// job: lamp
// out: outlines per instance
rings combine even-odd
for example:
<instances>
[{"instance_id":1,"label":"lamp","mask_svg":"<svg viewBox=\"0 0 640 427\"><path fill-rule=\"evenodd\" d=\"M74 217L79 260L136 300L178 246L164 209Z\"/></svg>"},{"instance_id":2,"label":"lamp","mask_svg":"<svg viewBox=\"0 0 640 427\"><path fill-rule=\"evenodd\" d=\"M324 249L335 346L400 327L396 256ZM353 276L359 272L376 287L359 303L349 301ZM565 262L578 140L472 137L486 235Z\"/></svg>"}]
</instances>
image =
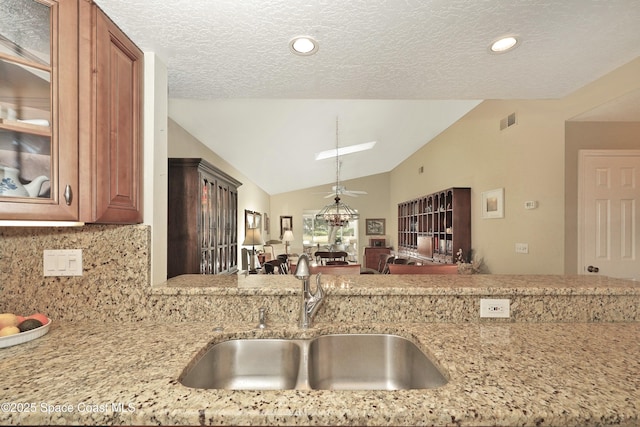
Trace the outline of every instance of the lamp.
<instances>
[{"instance_id":1,"label":"lamp","mask_svg":"<svg viewBox=\"0 0 640 427\"><path fill-rule=\"evenodd\" d=\"M359 214L354 210L340 200L339 193L340 186L339 183L339 158L338 154L339 150L338 137L338 120L336 117L336 184L335 188L336 192L334 199L335 203L327 205L320 210L316 215L316 219L325 220L331 226L341 227L348 224L348 220L355 220L359 218Z\"/></svg>"},{"instance_id":2,"label":"lamp","mask_svg":"<svg viewBox=\"0 0 640 427\"><path fill-rule=\"evenodd\" d=\"M291 230L287 230L284 232L283 239L284 243L285 241L285 252L288 256L288 249L290 242L292 242L294 240L294 236Z\"/></svg>"},{"instance_id":3,"label":"lamp","mask_svg":"<svg viewBox=\"0 0 640 427\"><path fill-rule=\"evenodd\" d=\"M250 267L249 274L257 274L257 271L255 267L255 245L263 245L264 243L260 233L259 228L247 228L245 239L242 246L252 246L252 251L250 257Z\"/></svg>"}]
</instances>

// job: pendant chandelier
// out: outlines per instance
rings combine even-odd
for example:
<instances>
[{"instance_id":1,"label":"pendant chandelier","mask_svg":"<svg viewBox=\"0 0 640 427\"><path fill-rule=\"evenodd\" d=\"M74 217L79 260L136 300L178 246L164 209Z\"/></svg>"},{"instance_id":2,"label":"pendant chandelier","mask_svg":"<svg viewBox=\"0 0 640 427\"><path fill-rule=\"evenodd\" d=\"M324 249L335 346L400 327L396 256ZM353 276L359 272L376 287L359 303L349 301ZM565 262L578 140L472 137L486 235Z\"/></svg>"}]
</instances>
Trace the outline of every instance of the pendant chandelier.
<instances>
[{"instance_id":1,"label":"pendant chandelier","mask_svg":"<svg viewBox=\"0 0 640 427\"><path fill-rule=\"evenodd\" d=\"M339 182L339 174L340 166L338 152L338 119L336 118L336 181L334 203L325 206L317 213L315 219L324 220L331 226L336 227L341 227L347 225L350 220L357 220L359 217L359 213L341 201L339 194L340 185Z\"/></svg>"}]
</instances>

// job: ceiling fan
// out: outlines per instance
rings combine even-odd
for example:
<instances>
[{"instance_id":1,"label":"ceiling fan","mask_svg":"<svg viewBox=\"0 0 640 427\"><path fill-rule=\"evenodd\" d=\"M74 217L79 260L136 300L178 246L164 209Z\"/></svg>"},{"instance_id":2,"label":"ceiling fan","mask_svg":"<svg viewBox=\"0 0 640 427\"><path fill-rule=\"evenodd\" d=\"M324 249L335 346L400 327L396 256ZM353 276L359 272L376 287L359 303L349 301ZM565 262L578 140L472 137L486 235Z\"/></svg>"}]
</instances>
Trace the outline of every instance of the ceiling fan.
<instances>
[{"instance_id":1,"label":"ceiling fan","mask_svg":"<svg viewBox=\"0 0 640 427\"><path fill-rule=\"evenodd\" d=\"M369 194L365 191L359 190L348 190L344 185L340 184L339 179L337 179L336 185L332 185L331 191L324 193L315 193L318 194L328 194L323 198L329 198L344 195L352 197L357 197L360 195L364 195ZM337 162L337 175L339 178L339 172L342 162Z\"/></svg>"},{"instance_id":2,"label":"ceiling fan","mask_svg":"<svg viewBox=\"0 0 640 427\"><path fill-rule=\"evenodd\" d=\"M340 169L338 135L338 118L336 118L336 148L335 152L336 162L336 185L332 187L332 192L326 198L334 196L335 203L327 205L320 210L316 215L316 219L325 220L331 227L341 227L347 224L351 220L357 220L359 216L358 212L347 205L340 200L340 194L350 195L353 196L362 193L366 194L366 192L359 192L346 190L344 186L340 184L339 175Z\"/></svg>"},{"instance_id":3,"label":"ceiling fan","mask_svg":"<svg viewBox=\"0 0 640 427\"><path fill-rule=\"evenodd\" d=\"M360 195L364 195L369 194L365 191L357 190L348 190L345 186L341 185L335 186L334 184L331 191L327 192L327 195L323 198L328 198L335 197L335 195L344 195L353 197L357 197Z\"/></svg>"}]
</instances>

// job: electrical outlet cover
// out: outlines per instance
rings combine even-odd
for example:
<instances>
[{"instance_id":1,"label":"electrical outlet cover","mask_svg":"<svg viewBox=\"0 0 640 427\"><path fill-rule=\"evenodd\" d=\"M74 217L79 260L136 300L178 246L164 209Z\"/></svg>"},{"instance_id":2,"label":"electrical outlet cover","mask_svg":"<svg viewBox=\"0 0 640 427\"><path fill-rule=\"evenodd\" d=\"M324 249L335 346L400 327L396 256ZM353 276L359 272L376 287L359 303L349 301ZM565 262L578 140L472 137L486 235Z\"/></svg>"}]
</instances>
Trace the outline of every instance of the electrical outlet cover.
<instances>
[{"instance_id":1,"label":"electrical outlet cover","mask_svg":"<svg viewBox=\"0 0 640 427\"><path fill-rule=\"evenodd\" d=\"M510 318L510 299L489 299L482 298L480 301L480 318Z\"/></svg>"}]
</instances>

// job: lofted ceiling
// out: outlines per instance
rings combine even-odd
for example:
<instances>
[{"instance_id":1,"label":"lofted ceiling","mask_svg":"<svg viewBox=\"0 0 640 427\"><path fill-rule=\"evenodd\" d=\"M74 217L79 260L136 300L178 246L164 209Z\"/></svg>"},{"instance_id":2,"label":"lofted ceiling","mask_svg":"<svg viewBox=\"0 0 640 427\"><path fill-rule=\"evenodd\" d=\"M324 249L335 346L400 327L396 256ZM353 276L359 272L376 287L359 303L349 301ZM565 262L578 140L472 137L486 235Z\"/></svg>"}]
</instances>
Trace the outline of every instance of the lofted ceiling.
<instances>
[{"instance_id":1,"label":"lofted ceiling","mask_svg":"<svg viewBox=\"0 0 640 427\"><path fill-rule=\"evenodd\" d=\"M640 3L636 0L349 0L175 0L167 3L147 0L96 0L99 6L146 52L155 52L168 68L169 116L270 194L335 182L335 160L313 161L314 153L336 147L335 121L339 117L339 144L343 146L376 140L376 146L369 152L343 156L342 180L389 171L485 99L538 99L563 97L640 55ZM320 48L314 56L295 56L287 47L291 37L308 34L317 40ZM503 35L517 35L522 44L507 54L498 55L487 52L490 42ZM619 104L636 105L628 100Z\"/></svg>"}]
</instances>

